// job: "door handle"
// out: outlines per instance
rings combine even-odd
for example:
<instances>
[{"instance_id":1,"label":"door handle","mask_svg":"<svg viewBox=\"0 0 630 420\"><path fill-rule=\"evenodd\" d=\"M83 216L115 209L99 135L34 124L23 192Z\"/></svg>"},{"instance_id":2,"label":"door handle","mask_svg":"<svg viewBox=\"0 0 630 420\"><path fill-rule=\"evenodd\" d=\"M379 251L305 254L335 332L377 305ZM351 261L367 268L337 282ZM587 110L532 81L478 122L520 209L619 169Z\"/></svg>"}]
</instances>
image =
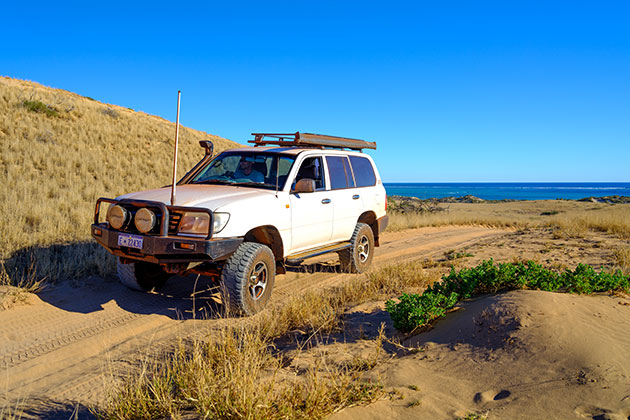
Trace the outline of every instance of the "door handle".
<instances>
[{"instance_id":1,"label":"door handle","mask_svg":"<svg viewBox=\"0 0 630 420\"><path fill-rule=\"evenodd\" d=\"M327 199L322 199L321 203L323 204L327 204L331 203L331 199L325 198Z\"/></svg>"},{"instance_id":2,"label":"door handle","mask_svg":"<svg viewBox=\"0 0 630 420\"><path fill-rule=\"evenodd\" d=\"M355 200L360 198L360 195L356 194L352 196L352 199Z\"/></svg>"}]
</instances>

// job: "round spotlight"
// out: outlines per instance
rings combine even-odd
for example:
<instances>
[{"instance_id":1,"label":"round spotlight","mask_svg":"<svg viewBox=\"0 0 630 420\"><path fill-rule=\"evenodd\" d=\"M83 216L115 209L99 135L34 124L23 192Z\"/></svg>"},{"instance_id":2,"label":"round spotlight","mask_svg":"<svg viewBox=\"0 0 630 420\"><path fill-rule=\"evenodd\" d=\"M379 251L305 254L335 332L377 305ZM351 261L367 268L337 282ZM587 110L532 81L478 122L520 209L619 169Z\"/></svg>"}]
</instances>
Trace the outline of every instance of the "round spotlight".
<instances>
[{"instance_id":1,"label":"round spotlight","mask_svg":"<svg viewBox=\"0 0 630 420\"><path fill-rule=\"evenodd\" d=\"M136 228L142 233L148 233L155 226L156 222L156 217L154 212L146 208L142 208L136 212L134 221Z\"/></svg>"},{"instance_id":2,"label":"round spotlight","mask_svg":"<svg viewBox=\"0 0 630 420\"><path fill-rule=\"evenodd\" d=\"M124 226L128 219L129 215L128 211L120 205L113 205L108 209L106 218L112 228L116 229L120 229Z\"/></svg>"}]
</instances>

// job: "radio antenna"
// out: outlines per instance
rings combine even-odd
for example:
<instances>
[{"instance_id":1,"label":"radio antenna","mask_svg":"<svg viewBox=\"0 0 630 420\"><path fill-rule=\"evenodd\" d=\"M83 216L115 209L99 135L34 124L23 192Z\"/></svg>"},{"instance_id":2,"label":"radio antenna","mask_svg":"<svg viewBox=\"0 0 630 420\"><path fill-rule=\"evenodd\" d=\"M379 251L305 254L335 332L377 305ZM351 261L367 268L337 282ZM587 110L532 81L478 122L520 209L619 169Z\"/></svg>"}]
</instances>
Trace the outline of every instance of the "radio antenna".
<instances>
[{"instance_id":1,"label":"radio antenna","mask_svg":"<svg viewBox=\"0 0 630 420\"><path fill-rule=\"evenodd\" d=\"M171 192L171 205L175 205L176 197L176 185L177 163L178 147L179 125L180 104L181 92L182 91L178 91L177 108L176 125L175 144L173 168L173 176Z\"/></svg>"}]
</instances>

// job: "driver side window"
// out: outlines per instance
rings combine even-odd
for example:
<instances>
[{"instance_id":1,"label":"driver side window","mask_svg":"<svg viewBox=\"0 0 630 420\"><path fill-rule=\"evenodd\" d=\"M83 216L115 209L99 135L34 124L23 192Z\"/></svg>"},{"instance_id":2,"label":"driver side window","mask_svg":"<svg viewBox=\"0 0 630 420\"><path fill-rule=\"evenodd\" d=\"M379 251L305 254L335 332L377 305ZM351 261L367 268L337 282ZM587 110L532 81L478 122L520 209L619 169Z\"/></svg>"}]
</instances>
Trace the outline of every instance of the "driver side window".
<instances>
[{"instance_id":1,"label":"driver side window","mask_svg":"<svg viewBox=\"0 0 630 420\"><path fill-rule=\"evenodd\" d=\"M216 160L203 174L200 178L201 180L210 179L214 177L225 176L231 173L235 173L237 169L240 160L240 156L236 155L234 156L228 156L221 160Z\"/></svg>"},{"instance_id":2,"label":"driver side window","mask_svg":"<svg viewBox=\"0 0 630 420\"><path fill-rule=\"evenodd\" d=\"M304 160L300 166L295 179L292 185L293 190L298 180L306 178L315 180L315 190L318 191L326 190L322 157L312 157Z\"/></svg>"}]
</instances>

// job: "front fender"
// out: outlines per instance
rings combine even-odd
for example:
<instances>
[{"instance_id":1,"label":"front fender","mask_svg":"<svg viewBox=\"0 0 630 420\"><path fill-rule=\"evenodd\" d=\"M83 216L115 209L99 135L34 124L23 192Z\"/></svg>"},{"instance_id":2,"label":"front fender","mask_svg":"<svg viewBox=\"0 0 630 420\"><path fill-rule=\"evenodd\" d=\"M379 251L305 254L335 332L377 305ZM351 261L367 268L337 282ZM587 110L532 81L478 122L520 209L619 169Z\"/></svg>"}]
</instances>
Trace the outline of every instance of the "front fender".
<instances>
[{"instance_id":1,"label":"front fender","mask_svg":"<svg viewBox=\"0 0 630 420\"><path fill-rule=\"evenodd\" d=\"M260 226L272 226L276 228L280 234L284 245L284 249L290 249L290 245L291 237L290 233L291 223L291 215L288 194L279 192L277 197L275 193L245 198L228 204L216 209L215 212L224 212L230 214L230 218L224 229L213 236L216 238L243 237L248 232Z\"/></svg>"}]
</instances>

